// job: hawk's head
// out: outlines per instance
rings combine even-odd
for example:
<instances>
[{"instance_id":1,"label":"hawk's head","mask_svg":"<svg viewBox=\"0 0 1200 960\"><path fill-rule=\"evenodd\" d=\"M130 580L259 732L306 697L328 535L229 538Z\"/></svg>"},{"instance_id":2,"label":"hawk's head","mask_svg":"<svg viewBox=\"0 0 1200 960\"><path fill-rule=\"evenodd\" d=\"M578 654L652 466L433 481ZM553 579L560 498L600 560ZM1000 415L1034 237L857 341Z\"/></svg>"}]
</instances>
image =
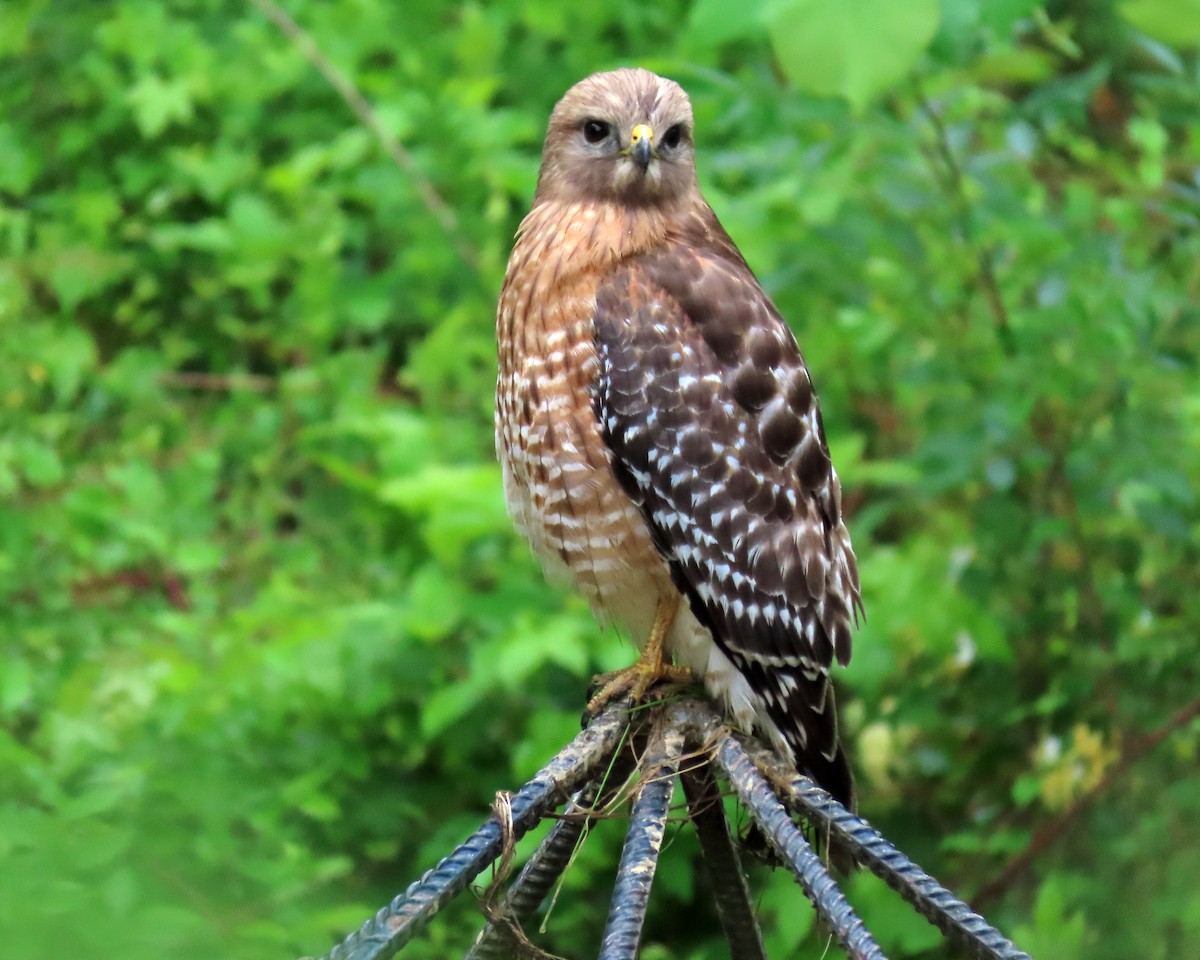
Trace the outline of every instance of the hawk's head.
<instances>
[{"instance_id":1,"label":"hawk's head","mask_svg":"<svg viewBox=\"0 0 1200 960\"><path fill-rule=\"evenodd\" d=\"M637 205L673 205L697 189L692 139L693 115L688 97L679 85L643 69L624 69L592 75L573 86L556 105L549 122L538 183L538 199L578 200L584 198Z\"/></svg>"}]
</instances>

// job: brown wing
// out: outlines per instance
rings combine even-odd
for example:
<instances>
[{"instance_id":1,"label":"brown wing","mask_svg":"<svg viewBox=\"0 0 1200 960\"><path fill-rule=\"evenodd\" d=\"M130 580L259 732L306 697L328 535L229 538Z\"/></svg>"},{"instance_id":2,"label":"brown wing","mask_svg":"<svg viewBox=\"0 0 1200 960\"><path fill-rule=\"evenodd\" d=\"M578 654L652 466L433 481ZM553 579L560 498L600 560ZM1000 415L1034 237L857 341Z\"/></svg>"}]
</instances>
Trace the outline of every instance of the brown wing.
<instances>
[{"instance_id":1,"label":"brown wing","mask_svg":"<svg viewBox=\"0 0 1200 960\"><path fill-rule=\"evenodd\" d=\"M851 654L851 625L861 607L857 571L840 510L839 484L828 455L813 387L794 338L740 257L725 251L682 247L645 256L624 267L597 292L595 324L600 371L596 409L619 478L638 506L691 609L763 701L769 718L802 764L846 800L852 791L840 748L828 670L833 659L846 664Z\"/></svg>"}]
</instances>

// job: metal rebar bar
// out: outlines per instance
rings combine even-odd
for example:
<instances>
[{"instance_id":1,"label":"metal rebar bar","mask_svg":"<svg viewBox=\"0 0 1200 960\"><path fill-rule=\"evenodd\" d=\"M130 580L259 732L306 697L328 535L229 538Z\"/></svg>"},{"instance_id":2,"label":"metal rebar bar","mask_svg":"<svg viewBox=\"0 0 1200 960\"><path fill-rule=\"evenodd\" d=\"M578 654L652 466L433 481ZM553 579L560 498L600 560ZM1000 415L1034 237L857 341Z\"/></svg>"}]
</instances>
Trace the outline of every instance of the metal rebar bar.
<instances>
[{"instance_id":1,"label":"metal rebar bar","mask_svg":"<svg viewBox=\"0 0 1200 960\"><path fill-rule=\"evenodd\" d=\"M754 765L744 747L730 734L718 738L715 759L777 853L791 868L805 892L834 935L854 960L887 960L882 951L788 812L776 797L771 786Z\"/></svg>"},{"instance_id":2,"label":"metal rebar bar","mask_svg":"<svg viewBox=\"0 0 1200 960\"><path fill-rule=\"evenodd\" d=\"M509 891L503 909L517 919L532 915L569 860L588 810L603 807L606 796L626 780L638 752L644 753L642 786L635 801L599 960L633 960L638 949L682 748L711 754L778 854L787 862L821 917L854 960L884 960L883 954L793 820L795 812L881 878L973 960L1030 960L1015 945L905 856L866 821L849 812L829 794L766 749L729 733L722 718L707 701L688 699L645 715L658 720L629 726L628 703L612 705L510 799L511 826L491 817L478 831L326 955L325 960L386 960L414 937L445 904L573 790L586 783L573 805L583 816L564 819L555 826ZM681 774L733 960L764 960L763 947L745 881L709 762ZM494 933L497 952L472 952L469 960L496 960L516 947L505 924L485 928L479 944ZM602 787L598 770L612 757L612 763Z\"/></svg>"},{"instance_id":3,"label":"metal rebar bar","mask_svg":"<svg viewBox=\"0 0 1200 960\"><path fill-rule=\"evenodd\" d=\"M697 836L703 858L713 891L719 919L730 949L730 960L767 960L760 929L753 909L748 883L730 831L720 790L712 771L711 762L705 760L681 771L680 778L688 804L689 815Z\"/></svg>"},{"instance_id":4,"label":"metal rebar bar","mask_svg":"<svg viewBox=\"0 0 1200 960\"><path fill-rule=\"evenodd\" d=\"M504 830L497 818L491 817L461 845L327 953L325 960L386 960L421 930L438 910L461 891L502 852ZM517 840L595 771L615 750L628 723L628 703L612 704L511 798L512 840Z\"/></svg>"},{"instance_id":5,"label":"metal rebar bar","mask_svg":"<svg viewBox=\"0 0 1200 960\"><path fill-rule=\"evenodd\" d=\"M604 807L624 785L636 766L636 754L640 754L645 746L636 747L636 733L617 751L608 767L578 793L527 862L497 908L502 916L520 925L533 915L569 863L581 835L594 821L594 812ZM503 922L488 920L464 960L507 960L514 955L514 941L512 929Z\"/></svg>"},{"instance_id":6,"label":"metal rebar bar","mask_svg":"<svg viewBox=\"0 0 1200 960\"><path fill-rule=\"evenodd\" d=\"M918 913L941 931L956 946L975 960L1029 960L1029 956L896 848L865 820L853 814L807 777L797 777L794 770L765 748L757 747L748 752L752 761L770 780L776 791L791 808L811 820L820 832L828 833L835 842L899 893ZM723 729L723 720L707 702L691 700L677 708L688 714L699 735L711 739L718 736Z\"/></svg>"},{"instance_id":7,"label":"metal rebar bar","mask_svg":"<svg viewBox=\"0 0 1200 960\"><path fill-rule=\"evenodd\" d=\"M650 891L663 841L668 813L684 739L682 729L672 724L658 730L651 738L642 769L642 781L632 807L630 825L623 848L613 895L600 949L598 960L635 960L643 929Z\"/></svg>"},{"instance_id":8,"label":"metal rebar bar","mask_svg":"<svg viewBox=\"0 0 1200 960\"><path fill-rule=\"evenodd\" d=\"M505 897L497 906L497 913L519 924L533 913L566 867L587 822L585 811L594 805L597 785L593 782L579 792L568 807L563 818L557 821L524 866ZM484 926L464 960L505 960L513 955L513 937L506 924L493 919Z\"/></svg>"},{"instance_id":9,"label":"metal rebar bar","mask_svg":"<svg viewBox=\"0 0 1200 960\"><path fill-rule=\"evenodd\" d=\"M976 960L1030 960L1029 955L1022 951L982 917L902 853L865 820L850 812L808 777L799 777L766 750L755 750L750 755L752 760L777 786L785 802L813 822L819 831L828 831L834 841L849 849L855 859L885 881L956 946Z\"/></svg>"}]
</instances>

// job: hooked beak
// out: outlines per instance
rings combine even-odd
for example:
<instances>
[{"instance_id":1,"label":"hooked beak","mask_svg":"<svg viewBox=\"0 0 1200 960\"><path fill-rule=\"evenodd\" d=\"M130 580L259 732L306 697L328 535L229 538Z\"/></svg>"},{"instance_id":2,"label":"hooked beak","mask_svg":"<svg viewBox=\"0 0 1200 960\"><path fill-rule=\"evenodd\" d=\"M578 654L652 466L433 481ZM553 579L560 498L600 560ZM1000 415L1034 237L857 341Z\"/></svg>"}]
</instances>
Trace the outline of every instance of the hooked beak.
<instances>
[{"instance_id":1,"label":"hooked beak","mask_svg":"<svg viewBox=\"0 0 1200 960\"><path fill-rule=\"evenodd\" d=\"M636 164L644 173L647 169L653 154L653 130L648 124L638 124L632 129L630 143L630 153Z\"/></svg>"}]
</instances>

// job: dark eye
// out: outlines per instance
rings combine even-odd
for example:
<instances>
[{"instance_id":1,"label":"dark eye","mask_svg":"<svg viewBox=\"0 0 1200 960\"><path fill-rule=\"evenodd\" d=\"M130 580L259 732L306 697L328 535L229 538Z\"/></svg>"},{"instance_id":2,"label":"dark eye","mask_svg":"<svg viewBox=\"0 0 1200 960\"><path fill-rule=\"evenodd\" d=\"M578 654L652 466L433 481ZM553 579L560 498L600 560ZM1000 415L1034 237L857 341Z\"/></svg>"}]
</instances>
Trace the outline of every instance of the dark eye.
<instances>
[{"instance_id":1,"label":"dark eye","mask_svg":"<svg viewBox=\"0 0 1200 960\"><path fill-rule=\"evenodd\" d=\"M677 147L681 140L684 130L683 124L675 124L668 129L661 140L661 145L668 149L673 149Z\"/></svg>"},{"instance_id":2,"label":"dark eye","mask_svg":"<svg viewBox=\"0 0 1200 960\"><path fill-rule=\"evenodd\" d=\"M587 142L593 144L599 143L607 138L610 133L610 125L606 122L594 119L589 119L584 121L582 128L584 136Z\"/></svg>"}]
</instances>

